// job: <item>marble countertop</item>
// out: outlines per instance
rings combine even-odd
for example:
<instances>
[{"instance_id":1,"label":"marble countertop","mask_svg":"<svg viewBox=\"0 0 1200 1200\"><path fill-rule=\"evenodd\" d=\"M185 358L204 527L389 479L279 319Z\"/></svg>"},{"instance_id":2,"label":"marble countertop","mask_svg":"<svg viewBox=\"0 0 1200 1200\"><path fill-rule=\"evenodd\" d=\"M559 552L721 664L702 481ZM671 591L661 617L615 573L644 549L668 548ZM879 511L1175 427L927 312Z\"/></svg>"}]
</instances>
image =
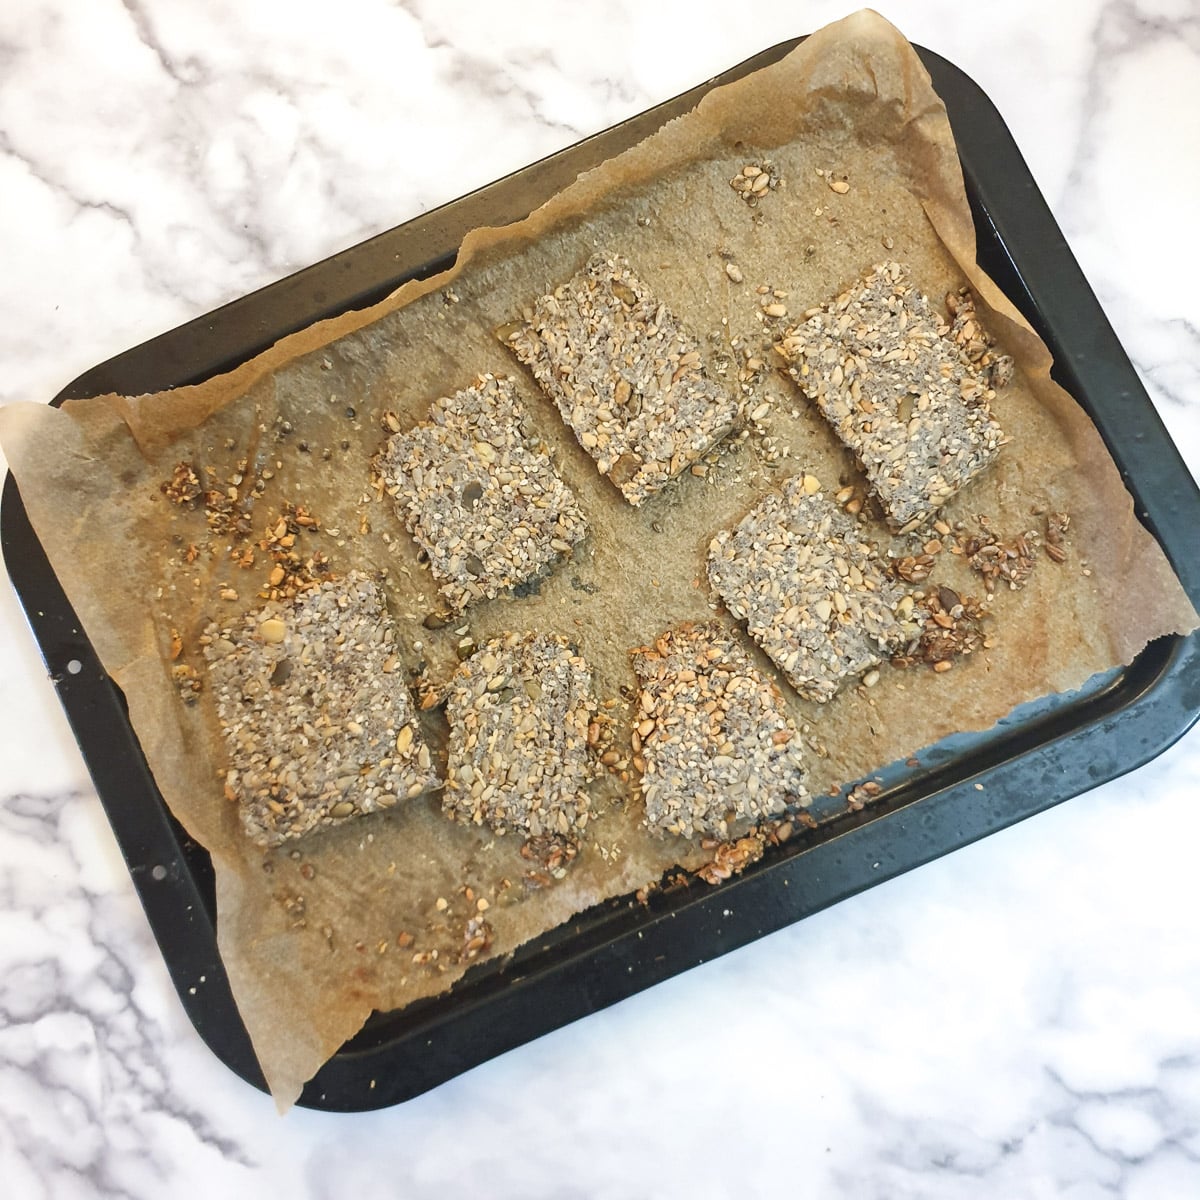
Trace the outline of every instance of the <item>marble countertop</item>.
<instances>
[{"instance_id":1,"label":"marble countertop","mask_svg":"<svg viewBox=\"0 0 1200 1200\"><path fill-rule=\"evenodd\" d=\"M767 1196L1152 1198L1200 1195L1200 871L1200 732L1128 776L489 1063L402 1107L353 1117L296 1110L285 1118L211 1056L182 1010L9 583L0 592L0 1189L6 1197L325 1196ZM725 3L438 4L431 0L341 0L340 4L36 0L0 6L0 401L48 399L80 372L111 355L667 98L767 46L846 14L846 4ZM1192 473L1200 475L1200 313L1191 229L1200 206L1200 13L1194 0L1016 0L987 8L933 0L878 5L908 36L964 68L996 102Z\"/></svg>"}]
</instances>

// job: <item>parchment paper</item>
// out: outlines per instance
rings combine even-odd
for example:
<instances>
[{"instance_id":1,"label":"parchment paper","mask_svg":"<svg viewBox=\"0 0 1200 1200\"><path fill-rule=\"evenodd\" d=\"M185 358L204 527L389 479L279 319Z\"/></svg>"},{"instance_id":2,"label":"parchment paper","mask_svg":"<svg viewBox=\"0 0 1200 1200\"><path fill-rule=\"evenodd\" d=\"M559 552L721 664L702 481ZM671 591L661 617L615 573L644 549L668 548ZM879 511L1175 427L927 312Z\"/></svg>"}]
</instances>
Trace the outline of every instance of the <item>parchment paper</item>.
<instances>
[{"instance_id":1,"label":"parchment paper","mask_svg":"<svg viewBox=\"0 0 1200 1200\"><path fill-rule=\"evenodd\" d=\"M1130 660L1150 638L1195 627L1197 617L1158 546L1144 530L1096 430L1074 401L1049 380L1050 353L975 263L974 233L946 113L909 44L880 17L864 11L814 35L784 61L707 95L696 110L583 178L516 226L472 233L447 274L405 286L375 308L303 330L231 374L166 394L11 407L0 413L0 435L34 526L105 667L127 696L131 719L167 804L214 858L221 955L268 1082L281 1107L368 1016L447 989L468 967L462 948L483 897L494 955L503 955L605 897L632 892L678 862L695 868L712 852L641 829L641 803L613 777L598 789L599 819L566 877L539 884L517 841L447 823L429 797L266 854L246 841L221 786L226 760L209 695L184 705L172 672L172 630L182 639L180 662L204 672L197 638L209 620L257 607L270 563L237 566L198 510L172 505L159 490L181 460L226 484L240 459L260 455L275 474L252 513L256 538L277 518L283 500L306 505L323 527L299 537L302 552L324 551L338 574L358 567L381 580L400 630L405 669L447 677L463 624L477 641L505 629L550 629L574 638L594 667L600 695L617 700L618 746L628 746L628 652L679 621L714 615L702 571L708 539L797 469L813 470L829 489L859 481L849 458L787 380L773 371L752 385L746 408L772 401L771 433L788 456L767 466L761 436L725 453L706 479L688 474L638 511L626 506L491 332L601 249L626 255L646 282L704 338L711 370L772 340L758 313L760 283L783 291L793 314L822 302L887 257L909 263L918 286L937 301L966 280L979 296L981 316L1020 368L993 408L1010 441L996 467L950 504L948 521L986 514L1005 536L1040 527L1031 509L1068 511L1072 520L1066 563L1041 560L1024 590L995 596L992 646L945 673L887 668L872 691L850 688L824 708L799 701L783 684L795 718L809 727L812 792L853 780L958 730L988 728L1016 705ZM369 473L388 409L406 426L482 370L517 376L532 420L589 516L593 535L534 595L481 604L445 629L425 630L422 618L439 607L433 579ZM728 184L740 165L772 158L784 183L751 209ZM943 552L931 581L981 594L961 561ZM432 712L425 731L441 753L445 723ZM846 177L850 190L836 194L817 168ZM732 258L746 279L734 285L724 268Z\"/></svg>"}]
</instances>

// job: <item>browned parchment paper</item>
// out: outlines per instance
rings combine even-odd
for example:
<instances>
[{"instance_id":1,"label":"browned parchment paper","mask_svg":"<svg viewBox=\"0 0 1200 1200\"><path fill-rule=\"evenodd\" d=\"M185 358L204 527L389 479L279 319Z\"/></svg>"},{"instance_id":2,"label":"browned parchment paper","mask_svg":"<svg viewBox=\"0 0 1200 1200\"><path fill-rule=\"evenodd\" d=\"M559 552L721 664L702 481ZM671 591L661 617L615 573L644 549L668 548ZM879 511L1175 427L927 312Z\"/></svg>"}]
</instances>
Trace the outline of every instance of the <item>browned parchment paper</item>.
<instances>
[{"instance_id":1,"label":"browned parchment paper","mask_svg":"<svg viewBox=\"0 0 1200 1200\"><path fill-rule=\"evenodd\" d=\"M211 850L217 877L220 950L272 1092L282 1106L374 1009L386 1011L446 989L463 973L466 926L484 897L495 956L504 954L604 897L632 892L676 863L699 866L711 853L640 828L640 802L614 778L598 789L599 818L566 877L536 887L516 840L448 824L428 797L265 854L245 840L220 784L226 762L209 696L185 706L171 674L172 630L180 633L183 663L204 669L196 640L208 621L256 607L270 563L238 566L199 511L169 504L159 487L181 460L227 484L240 458L261 456L274 473L252 516L259 537L286 500L309 507L323 528L301 536L302 550L326 552L335 571L366 570L381 581L399 627L406 668L446 677L463 624L477 641L504 629L549 629L573 637L594 666L600 696L617 699L618 746L628 746L628 650L680 621L713 615L702 566L710 535L740 518L764 491L804 468L832 489L857 479L851 462L788 381L772 371L751 388L746 407L772 402L771 434L788 456L768 466L760 435L725 453L706 479L688 474L638 511L626 506L490 332L535 296L569 276L598 248L626 255L649 285L704 338L710 367L769 346L757 285L781 289L793 314L825 300L886 257L905 261L931 298L970 282L988 325L1019 364L1018 379L998 396L994 412L1011 439L996 467L950 504L949 521L985 514L1006 537L1041 525L1030 510L1065 510L1073 517L1067 562L1040 561L1026 589L995 596L992 646L944 674L887 668L875 689L848 689L827 707L803 703L784 685L794 717L809 728L812 792L853 780L957 730L987 728L1023 700L1077 686L1098 670L1129 661L1150 638L1195 627L1196 615L1157 545L1143 529L1098 434L1076 403L1049 380L1049 352L975 264L974 234L946 115L911 47L879 16L863 12L815 34L783 62L709 94L695 111L586 176L517 226L472 233L445 276L404 286L378 307L302 331L231 374L167 394L12 407L0 413L0 434L35 528L102 661L127 697L132 721L166 800L190 833ZM370 465L388 409L406 426L421 418L431 400L466 385L482 370L516 375L536 427L589 516L594 533L534 596L483 603L446 629L426 630L421 620L438 605L433 580L387 502L371 489ZM740 165L766 157L775 161L784 183L752 210L728 185ZM941 554L932 581L979 595L980 585L951 554ZM423 719L434 746L444 746L445 726L436 712ZM850 190L837 194L817 169L845 176ZM735 285L724 268L732 258L746 279Z\"/></svg>"}]
</instances>

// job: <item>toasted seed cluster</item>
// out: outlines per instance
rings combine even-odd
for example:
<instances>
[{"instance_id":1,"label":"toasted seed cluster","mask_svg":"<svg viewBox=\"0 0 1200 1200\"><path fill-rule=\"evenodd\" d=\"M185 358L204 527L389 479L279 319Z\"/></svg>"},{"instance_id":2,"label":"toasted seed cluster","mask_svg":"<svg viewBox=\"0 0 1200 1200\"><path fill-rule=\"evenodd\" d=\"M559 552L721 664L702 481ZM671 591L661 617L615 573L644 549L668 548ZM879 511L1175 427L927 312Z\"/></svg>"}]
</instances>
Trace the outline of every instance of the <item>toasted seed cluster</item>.
<instances>
[{"instance_id":1,"label":"toasted seed cluster","mask_svg":"<svg viewBox=\"0 0 1200 1200\"><path fill-rule=\"evenodd\" d=\"M458 668L451 681L446 710L450 730L446 789L442 808L452 819L488 824L499 834L515 829L535 838L547 834L572 835L586 828L590 802L583 786L595 775L587 744L588 725L595 710L590 666L564 638L555 635L507 633L488 642Z\"/></svg>"},{"instance_id":2,"label":"toasted seed cluster","mask_svg":"<svg viewBox=\"0 0 1200 1200\"><path fill-rule=\"evenodd\" d=\"M641 684L637 719L644 763L642 790L649 825L683 836L705 833L726 837L729 822L739 818L757 819L783 812L790 805L807 803L809 797L802 783L804 767L799 735L788 715L778 688L755 668L746 652L718 622L682 625L663 634L653 646L632 651L633 666Z\"/></svg>"},{"instance_id":3,"label":"toasted seed cluster","mask_svg":"<svg viewBox=\"0 0 1200 1200\"><path fill-rule=\"evenodd\" d=\"M440 582L440 591L457 610L481 598L493 598L545 571L586 536L587 524L574 494L560 477L544 448L533 443L523 432L524 415L513 380L484 375L472 386L433 403L427 420L390 438L378 460L379 470L405 524L429 556L430 568Z\"/></svg>"},{"instance_id":4,"label":"toasted seed cluster","mask_svg":"<svg viewBox=\"0 0 1200 1200\"><path fill-rule=\"evenodd\" d=\"M759 162L745 164L730 180L730 185L750 207L754 207L769 191L778 187L780 178L778 170L773 162L765 159Z\"/></svg>"},{"instance_id":5,"label":"toasted seed cluster","mask_svg":"<svg viewBox=\"0 0 1200 1200\"><path fill-rule=\"evenodd\" d=\"M1014 369L1013 358L996 350L994 339L979 321L974 297L969 288L964 287L947 295L945 299L951 322L947 335L967 360L985 390L998 391L1011 380Z\"/></svg>"},{"instance_id":6,"label":"toasted seed cluster","mask_svg":"<svg viewBox=\"0 0 1200 1200\"><path fill-rule=\"evenodd\" d=\"M202 640L229 764L225 779L226 797L239 804L244 830L258 844L272 845L414 797L440 783L420 732L394 649L395 631L374 583L356 572L342 579L323 583L289 602L272 601L229 627L210 625Z\"/></svg>"},{"instance_id":7,"label":"toasted seed cluster","mask_svg":"<svg viewBox=\"0 0 1200 1200\"><path fill-rule=\"evenodd\" d=\"M1071 521L1070 515L1065 512L1048 512L1045 517L1045 534L1044 547L1047 555L1056 563L1064 563L1067 557L1066 540Z\"/></svg>"},{"instance_id":8,"label":"toasted seed cluster","mask_svg":"<svg viewBox=\"0 0 1200 1200\"><path fill-rule=\"evenodd\" d=\"M963 596L944 585L928 590L914 612L920 631L892 661L894 665L904 668L922 662L931 665L936 672L943 673L951 669L955 660L970 655L981 647L987 648L993 643L984 632L983 623L990 614L975 596Z\"/></svg>"},{"instance_id":9,"label":"toasted seed cluster","mask_svg":"<svg viewBox=\"0 0 1200 1200\"><path fill-rule=\"evenodd\" d=\"M886 575L872 549L861 541L859 527L822 494L816 477L801 474L769 494L733 529L720 532L709 545L708 581L735 616L746 621L749 632L801 696L821 703L833 697L845 677L867 670L906 641L905 632L895 612L903 593Z\"/></svg>"},{"instance_id":10,"label":"toasted seed cluster","mask_svg":"<svg viewBox=\"0 0 1200 1200\"><path fill-rule=\"evenodd\" d=\"M719 384L707 378L699 342L633 272L624 259L595 256L571 279L535 302L529 319L503 328L499 334L531 372L600 469L632 505L638 505L695 462L732 429L737 405Z\"/></svg>"},{"instance_id":11,"label":"toasted seed cluster","mask_svg":"<svg viewBox=\"0 0 1200 1200\"><path fill-rule=\"evenodd\" d=\"M997 457L1003 436L989 409L989 402L1012 368L985 350L972 359L972 342L985 345L971 307L952 331L912 283L907 267L888 261L830 302L806 313L804 322L787 330L777 347L793 379L817 406L844 443L856 453L892 527L905 532L916 527ZM969 319L971 338L961 336ZM964 300L956 296L956 315Z\"/></svg>"},{"instance_id":12,"label":"toasted seed cluster","mask_svg":"<svg viewBox=\"0 0 1200 1200\"><path fill-rule=\"evenodd\" d=\"M986 518L978 517L980 533L968 535L960 541L959 547L969 566L983 578L989 591L1006 584L1013 592L1023 587L1033 573L1037 560L1035 556L1040 537L1036 531L1030 530L1009 540L1002 540L995 532Z\"/></svg>"}]
</instances>

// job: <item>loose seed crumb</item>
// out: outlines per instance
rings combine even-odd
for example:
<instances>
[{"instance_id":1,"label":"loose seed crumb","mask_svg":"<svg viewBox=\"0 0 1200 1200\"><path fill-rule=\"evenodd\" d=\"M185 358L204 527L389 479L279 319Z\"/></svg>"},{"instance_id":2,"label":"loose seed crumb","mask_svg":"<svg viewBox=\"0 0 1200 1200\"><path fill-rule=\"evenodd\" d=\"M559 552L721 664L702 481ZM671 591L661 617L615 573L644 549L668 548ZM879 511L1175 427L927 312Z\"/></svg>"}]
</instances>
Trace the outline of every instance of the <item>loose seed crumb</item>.
<instances>
[{"instance_id":1,"label":"loose seed crumb","mask_svg":"<svg viewBox=\"0 0 1200 1200\"><path fill-rule=\"evenodd\" d=\"M1066 535L1070 525L1070 515L1064 512L1050 512L1045 515L1045 539L1044 548L1047 555L1053 561L1057 563L1064 563L1067 557L1067 553L1065 545Z\"/></svg>"},{"instance_id":2,"label":"loose seed crumb","mask_svg":"<svg viewBox=\"0 0 1200 1200\"><path fill-rule=\"evenodd\" d=\"M981 647L989 649L992 640L983 634L983 623L989 615L982 603L973 596L962 596L945 586L932 589L922 596L915 616L920 620L919 630L903 651L892 659L894 666L908 667L920 662L930 664L937 673L949 670L956 659L968 656Z\"/></svg>"},{"instance_id":3,"label":"loose seed crumb","mask_svg":"<svg viewBox=\"0 0 1200 1200\"><path fill-rule=\"evenodd\" d=\"M1037 531L1028 531L1009 540L1003 540L992 530L990 520L980 515L977 519L980 531L962 539L959 544L960 551L972 569L981 576L991 592L998 582L1007 583L1010 590L1017 590L1024 586L1036 566L1035 549L1040 539Z\"/></svg>"},{"instance_id":4,"label":"loose seed crumb","mask_svg":"<svg viewBox=\"0 0 1200 1200\"><path fill-rule=\"evenodd\" d=\"M751 207L755 207L763 197L780 186L781 179L775 164L770 159L764 159L758 162L747 163L738 171L730 181L730 187Z\"/></svg>"},{"instance_id":5,"label":"loose seed crumb","mask_svg":"<svg viewBox=\"0 0 1200 1200\"><path fill-rule=\"evenodd\" d=\"M761 858L765 850L766 840L762 834L755 833L733 841L719 843L715 848L715 854L712 860L696 871L696 875L705 882L714 886L733 876L740 873L749 865Z\"/></svg>"}]
</instances>

